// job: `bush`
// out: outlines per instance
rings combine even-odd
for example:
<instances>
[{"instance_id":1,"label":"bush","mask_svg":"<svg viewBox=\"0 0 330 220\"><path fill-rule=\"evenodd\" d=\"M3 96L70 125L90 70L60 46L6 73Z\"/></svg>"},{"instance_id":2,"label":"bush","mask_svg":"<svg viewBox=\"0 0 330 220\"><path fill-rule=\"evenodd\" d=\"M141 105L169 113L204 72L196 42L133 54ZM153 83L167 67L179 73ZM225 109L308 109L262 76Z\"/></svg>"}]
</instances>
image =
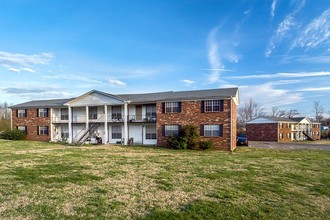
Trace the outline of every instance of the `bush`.
<instances>
[{"instance_id":1,"label":"bush","mask_svg":"<svg viewBox=\"0 0 330 220\"><path fill-rule=\"evenodd\" d=\"M198 143L199 135L197 131L197 127L192 125L186 125L184 128L183 132L183 136L187 142L187 148L190 149L194 149L198 147Z\"/></svg>"},{"instance_id":2,"label":"bush","mask_svg":"<svg viewBox=\"0 0 330 220\"><path fill-rule=\"evenodd\" d=\"M168 142L169 146L172 148L182 150L187 149L188 144L186 138L182 137L184 136L173 135L169 137Z\"/></svg>"},{"instance_id":3,"label":"bush","mask_svg":"<svg viewBox=\"0 0 330 220\"><path fill-rule=\"evenodd\" d=\"M24 131L18 130L7 130L1 133L0 134L0 139L13 140L22 140L26 138L26 133Z\"/></svg>"},{"instance_id":4,"label":"bush","mask_svg":"<svg viewBox=\"0 0 330 220\"><path fill-rule=\"evenodd\" d=\"M199 148L203 150L205 150L209 149L213 146L213 142L211 141L200 141L199 144Z\"/></svg>"}]
</instances>

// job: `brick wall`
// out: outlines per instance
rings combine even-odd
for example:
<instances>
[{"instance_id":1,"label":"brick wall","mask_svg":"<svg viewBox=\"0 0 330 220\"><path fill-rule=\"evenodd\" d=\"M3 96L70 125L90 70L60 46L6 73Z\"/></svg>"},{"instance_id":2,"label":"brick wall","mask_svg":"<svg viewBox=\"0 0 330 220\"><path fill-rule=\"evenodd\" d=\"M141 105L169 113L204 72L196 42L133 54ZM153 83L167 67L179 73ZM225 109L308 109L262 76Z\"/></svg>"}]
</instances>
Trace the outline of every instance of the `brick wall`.
<instances>
[{"instance_id":1,"label":"brick wall","mask_svg":"<svg viewBox=\"0 0 330 220\"><path fill-rule=\"evenodd\" d=\"M157 103L157 135L158 137L157 144L161 146L167 146L167 137L162 135L162 125L193 125L198 127L198 133L200 133L200 125L211 124L209 125L223 124L223 137L201 137L201 140L209 140L213 141L214 145L214 149L230 150L230 106L231 100L224 100L223 112L215 112L203 113L201 110L201 101L183 101L181 107L182 111L179 113L162 113L162 103L160 102ZM236 107L232 114L236 121ZM236 134L231 134L235 136L234 141L236 138ZM233 127L233 131L236 131L235 127ZM236 125L236 122L233 123Z\"/></svg>"},{"instance_id":2,"label":"brick wall","mask_svg":"<svg viewBox=\"0 0 330 220\"><path fill-rule=\"evenodd\" d=\"M289 123L278 123L278 136L279 134L278 139L278 141L281 142L288 142L292 141L291 136L292 135L291 132L292 131L291 128L291 124ZM283 135L281 139L280 137L280 133L281 134Z\"/></svg>"},{"instance_id":3,"label":"brick wall","mask_svg":"<svg viewBox=\"0 0 330 220\"><path fill-rule=\"evenodd\" d=\"M246 127L246 134L249 141L272 141L277 142L278 140L278 124L276 123L266 123L262 124L247 124Z\"/></svg>"},{"instance_id":4,"label":"brick wall","mask_svg":"<svg viewBox=\"0 0 330 220\"><path fill-rule=\"evenodd\" d=\"M27 126L27 139L30 140L46 141L50 141L50 112L48 113L48 117L38 117L37 114L37 109L27 109L27 117L17 117L17 109L13 109L12 112L12 119L13 129L16 129L18 125L19 126ZM48 126L48 135L38 135L38 126Z\"/></svg>"},{"instance_id":5,"label":"brick wall","mask_svg":"<svg viewBox=\"0 0 330 220\"><path fill-rule=\"evenodd\" d=\"M313 135L312 134L312 139L315 140L319 140L321 139L321 135L320 124L314 124L313 123L312 128L311 130Z\"/></svg>"},{"instance_id":6,"label":"brick wall","mask_svg":"<svg viewBox=\"0 0 330 220\"><path fill-rule=\"evenodd\" d=\"M233 122L232 127L232 150L236 149L236 145L237 131L237 107L234 101L232 100L231 99L232 113L232 124Z\"/></svg>"}]
</instances>

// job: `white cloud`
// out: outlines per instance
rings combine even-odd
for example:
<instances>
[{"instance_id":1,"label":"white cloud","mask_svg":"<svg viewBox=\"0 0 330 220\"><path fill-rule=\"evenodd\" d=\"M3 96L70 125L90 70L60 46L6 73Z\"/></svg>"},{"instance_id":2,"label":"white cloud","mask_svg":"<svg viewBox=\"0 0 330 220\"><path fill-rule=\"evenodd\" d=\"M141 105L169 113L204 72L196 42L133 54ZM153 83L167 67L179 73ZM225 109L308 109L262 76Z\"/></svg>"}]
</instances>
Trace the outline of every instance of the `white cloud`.
<instances>
[{"instance_id":1,"label":"white cloud","mask_svg":"<svg viewBox=\"0 0 330 220\"><path fill-rule=\"evenodd\" d=\"M34 72L36 71L32 68L38 65L45 65L49 63L53 57L53 54L49 53L43 53L31 55L19 54L15 54L2 51L0 51L0 66L2 66L6 68L10 71L17 72Z\"/></svg>"},{"instance_id":2,"label":"white cloud","mask_svg":"<svg viewBox=\"0 0 330 220\"><path fill-rule=\"evenodd\" d=\"M255 75L239 76L227 77L225 78L240 79L263 79L282 78L294 78L311 77L326 76L330 76L330 72L326 71L322 72L306 72L288 73L284 73L266 74Z\"/></svg>"},{"instance_id":3,"label":"white cloud","mask_svg":"<svg viewBox=\"0 0 330 220\"><path fill-rule=\"evenodd\" d=\"M110 79L112 78L108 79L108 81L110 84L111 85L117 87L122 87L126 86L126 83L125 83L121 81L116 79Z\"/></svg>"},{"instance_id":4,"label":"white cloud","mask_svg":"<svg viewBox=\"0 0 330 220\"><path fill-rule=\"evenodd\" d=\"M40 77L43 77L41 78L51 79L62 80L66 80L79 81L91 83L95 83L97 84L102 83L102 81L88 78L83 76L73 75L44 75Z\"/></svg>"},{"instance_id":5,"label":"white cloud","mask_svg":"<svg viewBox=\"0 0 330 220\"><path fill-rule=\"evenodd\" d=\"M275 16L275 12L276 8L277 0L273 0L271 6L271 16L274 17Z\"/></svg>"},{"instance_id":6,"label":"white cloud","mask_svg":"<svg viewBox=\"0 0 330 220\"><path fill-rule=\"evenodd\" d=\"M317 92L319 92L317 91L322 92L326 92L330 91L330 87L310 87L306 88L299 89L296 91L305 91L309 92L307 91L314 92L312 91Z\"/></svg>"},{"instance_id":7,"label":"white cloud","mask_svg":"<svg viewBox=\"0 0 330 220\"><path fill-rule=\"evenodd\" d=\"M300 102L304 100L302 93L298 92L290 92L289 90L281 89L276 88L276 83L273 83L269 82L271 83L260 84L262 85L244 86L240 86L239 88L240 90L241 100L245 100L251 98L251 97L257 102L261 105L266 108L268 108L272 106L280 106L292 104Z\"/></svg>"},{"instance_id":8,"label":"white cloud","mask_svg":"<svg viewBox=\"0 0 330 220\"><path fill-rule=\"evenodd\" d=\"M196 83L196 82L192 80L185 79L180 81L185 83L185 86L191 86L191 85Z\"/></svg>"},{"instance_id":9,"label":"white cloud","mask_svg":"<svg viewBox=\"0 0 330 220\"><path fill-rule=\"evenodd\" d=\"M276 48L293 28L296 27L295 17L298 12L303 8L305 4L305 0L301 0L303 1L299 1L295 7L294 11L286 16L284 20L279 24L276 30L271 38L270 42L266 50L265 55L267 57L271 56L271 55Z\"/></svg>"},{"instance_id":10,"label":"white cloud","mask_svg":"<svg viewBox=\"0 0 330 220\"><path fill-rule=\"evenodd\" d=\"M218 50L219 50L219 46L216 40L216 35L218 31L219 27L216 27L210 31L208 38L208 59L212 69L213 69L212 72L208 78L208 80L210 83L214 83L215 82L219 79L221 72L220 68L221 69L224 69L224 66L221 61Z\"/></svg>"},{"instance_id":11,"label":"white cloud","mask_svg":"<svg viewBox=\"0 0 330 220\"><path fill-rule=\"evenodd\" d=\"M327 46L325 47L329 48L330 42L330 9L326 9L320 16L316 18L306 26L304 30L294 42L292 46L292 48L296 47L309 48L314 48L322 46Z\"/></svg>"}]
</instances>

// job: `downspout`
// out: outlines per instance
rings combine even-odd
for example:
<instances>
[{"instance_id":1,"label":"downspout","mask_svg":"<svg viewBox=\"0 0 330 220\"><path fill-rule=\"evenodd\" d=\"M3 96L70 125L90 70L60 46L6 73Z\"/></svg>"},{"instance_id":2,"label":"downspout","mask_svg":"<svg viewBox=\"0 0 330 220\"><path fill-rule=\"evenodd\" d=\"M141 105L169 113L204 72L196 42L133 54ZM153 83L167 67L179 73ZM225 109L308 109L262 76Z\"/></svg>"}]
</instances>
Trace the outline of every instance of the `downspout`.
<instances>
[{"instance_id":1,"label":"downspout","mask_svg":"<svg viewBox=\"0 0 330 220\"><path fill-rule=\"evenodd\" d=\"M11 115L10 120L11 126L11 130L13 130L13 121L12 119L13 115L12 117L13 113L13 110L11 108ZM16 111L18 111L17 109Z\"/></svg>"},{"instance_id":2,"label":"downspout","mask_svg":"<svg viewBox=\"0 0 330 220\"><path fill-rule=\"evenodd\" d=\"M230 120L231 118L230 122L231 120L230 127L230 151L233 152L232 146L233 142L232 137L233 128L232 123L233 123L232 112L232 102L233 100L231 95L230 104Z\"/></svg>"}]
</instances>

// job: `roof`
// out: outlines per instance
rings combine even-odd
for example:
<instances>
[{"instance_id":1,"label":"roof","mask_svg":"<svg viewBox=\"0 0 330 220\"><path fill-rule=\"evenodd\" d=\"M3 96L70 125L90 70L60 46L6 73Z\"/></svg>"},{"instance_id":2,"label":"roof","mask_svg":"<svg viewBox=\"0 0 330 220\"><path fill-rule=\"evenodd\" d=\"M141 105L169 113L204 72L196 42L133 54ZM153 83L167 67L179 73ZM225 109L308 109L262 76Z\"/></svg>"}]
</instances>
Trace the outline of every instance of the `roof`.
<instances>
[{"instance_id":1,"label":"roof","mask_svg":"<svg viewBox=\"0 0 330 220\"><path fill-rule=\"evenodd\" d=\"M100 94L118 99L118 100L129 101L132 103L140 103L162 101L196 100L207 99L214 99L212 98L224 99L238 96L238 88L223 88L221 89L198 90L184 91L180 91L176 92L172 91L152 93L130 94L119 94L115 95L98 91L97 90L93 90L82 95L76 98L64 99L39 100L32 101L19 104L11 106L12 109L18 108L41 107L60 107L69 102L75 99L83 97L95 92Z\"/></svg>"},{"instance_id":2,"label":"roof","mask_svg":"<svg viewBox=\"0 0 330 220\"><path fill-rule=\"evenodd\" d=\"M59 107L64 106L65 103L72 100L74 98L69 98L71 99L60 99L42 100L36 100L23 103L22 103L15 105L9 107L13 109L25 108L42 107Z\"/></svg>"},{"instance_id":3,"label":"roof","mask_svg":"<svg viewBox=\"0 0 330 220\"><path fill-rule=\"evenodd\" d=\"M295 123L297 122L291 119L293 118L276 117L262 116L264 117L259 117L251 120L248 122L246 123L250 124L267 123L273 123L284 122Z\"/></svg>"}]
</instances>

